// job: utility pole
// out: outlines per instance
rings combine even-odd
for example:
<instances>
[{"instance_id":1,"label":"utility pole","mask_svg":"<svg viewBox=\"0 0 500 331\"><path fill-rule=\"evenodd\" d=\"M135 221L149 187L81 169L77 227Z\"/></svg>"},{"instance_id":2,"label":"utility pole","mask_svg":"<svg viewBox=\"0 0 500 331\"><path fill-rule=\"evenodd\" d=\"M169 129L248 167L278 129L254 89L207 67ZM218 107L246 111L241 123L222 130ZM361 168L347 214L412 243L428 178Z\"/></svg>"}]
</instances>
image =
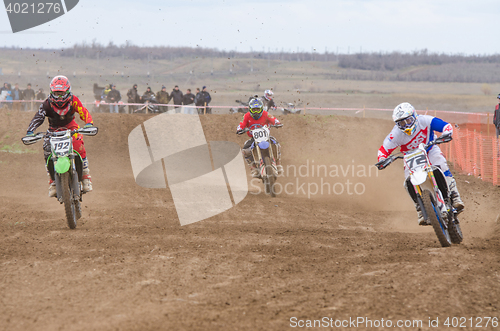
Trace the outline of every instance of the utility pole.
<instances>
[{"instance_id":1,"label":"utility pole","mask_svg":"<svg viewBox=\"0 0 500 331\"><path fill-rule=\"evenodd\" d=\"M270 68L270 48L268 48L268 68Z\"/></svg>"}]
</instances>

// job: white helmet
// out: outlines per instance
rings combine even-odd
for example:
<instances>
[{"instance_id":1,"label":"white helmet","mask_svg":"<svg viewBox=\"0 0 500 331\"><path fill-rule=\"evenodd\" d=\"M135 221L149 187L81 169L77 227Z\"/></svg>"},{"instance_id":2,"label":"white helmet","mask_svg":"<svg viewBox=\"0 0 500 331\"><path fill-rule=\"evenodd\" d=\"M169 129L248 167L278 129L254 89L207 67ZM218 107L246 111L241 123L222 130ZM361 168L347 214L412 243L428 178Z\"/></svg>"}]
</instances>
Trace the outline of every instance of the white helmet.
<instances>
[{"instance_id":1,"label":"white helmet","mask_svg":"<svg viewBox=\"0 0 500 331\"><path fill-rule=\"evenodd\" d=\"M417 116L415 108L409 103L405 102L400 104L394 109L392 117L394 121L400 130L410 136L415 132L417 120Z\"/></svg>"},{"instance_id":2,"label":"white helmet","mask_svg":"<svg viewBox=\"0 0 500 331\"><path fill-rule=\"evenodd\" d=\"M273 95L274 93L270 90L265 90L264 95L264 97L268 100L272 100Z\"/></svg>"}]
</instances>

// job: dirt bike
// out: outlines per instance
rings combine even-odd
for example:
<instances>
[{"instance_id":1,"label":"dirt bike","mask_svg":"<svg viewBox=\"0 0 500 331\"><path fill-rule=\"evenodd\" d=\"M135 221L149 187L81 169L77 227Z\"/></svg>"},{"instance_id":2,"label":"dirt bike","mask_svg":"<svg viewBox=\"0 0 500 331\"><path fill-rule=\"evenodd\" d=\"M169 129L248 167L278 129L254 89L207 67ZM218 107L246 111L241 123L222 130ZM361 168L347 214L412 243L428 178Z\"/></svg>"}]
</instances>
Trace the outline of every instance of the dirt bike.
<instances>
[{"instance_id":1,"label":"dirt bike","mask_svg":"<svg viewBox=\"0 0 500 331\"><path fill-rule=\"evenodd\" d=\"M149 96L147 95L143 95L141 99L144 103L144 105L133 112L136 113L140 112L149 113L159 113L160 111L156 97L153 95Z\"/></svg>"},{"instance_id":2,"label":"dirt bike","mask_svg":"<svg viewBox=\"0 0 500 331\"><path fill-rule=\"evenodd\" d=\"M294 104L292 103L288 103L286 109L285 107L281 109L284 115L293 114L299 114L301 113L301 109L296 109Z\"/></svg>"},{"instance_id":3,"label":"dirt bike","mask_svg":"<svg viewBox=\"0 0 500 331\"><path fill-rule=\"evenodd\" d=\"M278 176L278 172L272 146L270 132L270 127L275 127L277 128L282 127L282 123L278 125L267 125L255 127L254 129L246 128L237 132L237 134L242 134L249 131L251 132L253 139L253 143L254 147L252 151L255 160L257 164L257 168L265 188L265 192L275 198L276 195L274 187L275 182Z\"/></svg>"},{"instance_id":4,"label":"dirt bike","mask_svg":"<svg viewBox=\"0 0 500 331\"><path fill-rule=\"evenodd\" d=\"M82 159L78 152L73 149L72 135L76 133L91 136L95 136L98 131L98 127L90 127L73 130L66 129L62 131L48 132L45 133L41 132L33 136L22 137L22 142L26 145L31 145L47 137L50 138L51 154L47 160L47 164L49 171L53 177L55 182L57 194L57 200L62 204L64 203L66 217L68 225L71 229L76 229L77 221L82 216L80 203L82 200Z\"/></svg>"},{"instance_id":5,"label":"dirt bike","mask_svg":"<svg viewBox=\"0 0 500 331\"><path fill-rule=\"evenodd\" d=\"M248 112L248 102L243 102L239 100L234 100L241 105L237 106L239 107L234 107L230 108L229 112L232 114L237 113L241 113L246 114L244 113Z\"/></svg>"},{"instance_id":6,"label":"dirt bike","mask_svg":"<svg viewBox=\"0 0 500 331\"><path fill-rule=\"evenodd\" d=\"M452 244L458 244L462 242L463 236L458 218L458 214L456 210L453 206L449 188L444 174L440 168L431 165L426 151L432 146L451 141L452 137L448 135L440 137L426 145L422 143L416 149L391 156L377 163L376 166L381 170L385 168L397 159L403 159L406 168L409 169L409 175L405 182L408 192L414 201L418 203L422 212L424 220L432 226L439 240L440 244L444 247L448 247Z\"/></svg>"}]
</instances>

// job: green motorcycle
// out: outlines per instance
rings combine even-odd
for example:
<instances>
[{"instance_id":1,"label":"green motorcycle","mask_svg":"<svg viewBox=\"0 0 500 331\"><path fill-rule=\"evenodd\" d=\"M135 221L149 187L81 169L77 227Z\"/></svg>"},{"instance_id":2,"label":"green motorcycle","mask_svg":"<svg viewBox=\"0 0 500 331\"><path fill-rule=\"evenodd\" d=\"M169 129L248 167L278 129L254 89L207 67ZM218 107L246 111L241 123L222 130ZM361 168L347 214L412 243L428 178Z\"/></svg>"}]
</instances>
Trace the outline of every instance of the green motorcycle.
<instances>
[{"instance_id":1,"label":"green motorcycle","mask_svg":"<svg viewBox=\"0 0 500 331\"><path fill-rule=\"evenodd\" d=\"M82 159L79 153L73 149L73 144L72 135L76 133L89 136L95 136L98 132L98 127L90 127L73 130L67 130L43 133L43 132L38 133L33 136L27 136L22 138L22 142L26 145L31 145L47 137L50 139L51 153L47 161L47 167L51 175L55 182L57 194L57 200L62 204L64 203L68 226L72 229L76 229L77 220L81 218L81 207L80 203L82 200Z\"/></svg>"}]
</instances>

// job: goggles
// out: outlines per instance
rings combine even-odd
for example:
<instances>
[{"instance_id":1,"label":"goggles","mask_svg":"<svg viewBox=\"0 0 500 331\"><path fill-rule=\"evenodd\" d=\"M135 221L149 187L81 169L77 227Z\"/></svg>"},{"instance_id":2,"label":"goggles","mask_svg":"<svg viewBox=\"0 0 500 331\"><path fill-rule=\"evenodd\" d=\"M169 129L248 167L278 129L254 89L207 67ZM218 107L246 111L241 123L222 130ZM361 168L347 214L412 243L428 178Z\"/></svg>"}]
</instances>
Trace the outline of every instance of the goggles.
<instances>
[{"instance_id":1,"label":"goggles","mask_svg":"<svg viewBox=\"0 0 500 331\"><path fill-rule=\"evenodd\" d=\"M264 110L261 108L249 108L249 111L253 114L258 114L262 112Z\"/></svg>"},{"instance_id":2,"label":"goggles","mask_svg":"<svg viewBox=\"0 0 500 331\"><path fill-rule=\"evenodd\" d=\"M408 116L410 117L396 121L396 123L400 129L404 129L411 128L415 122L415 118L412 116Z\"/></svg>"},{"instance_id":3,"label":"goggles","mask_svg":"<svg viewBox=\"0 0 500 331\"><path fill-rule=\"evenodd\" d=\"M70 92L68 91L55 91L51 92L51 93L54 98L63 98L67 96Z\"/></svg>"}]
</instances>

